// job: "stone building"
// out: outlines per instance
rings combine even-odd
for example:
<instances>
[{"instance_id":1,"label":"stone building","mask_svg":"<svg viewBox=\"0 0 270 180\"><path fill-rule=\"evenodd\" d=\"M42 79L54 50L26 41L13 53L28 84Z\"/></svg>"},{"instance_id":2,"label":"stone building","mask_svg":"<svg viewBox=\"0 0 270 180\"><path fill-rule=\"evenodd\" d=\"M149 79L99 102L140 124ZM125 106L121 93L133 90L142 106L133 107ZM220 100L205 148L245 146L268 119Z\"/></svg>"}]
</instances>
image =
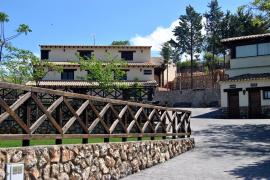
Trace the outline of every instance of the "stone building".
<instances>
[{"instance_id":1,"label":"stone building","mask_svg":"<svg viewBox=\"0 0 270 180\"><path fill-rule=\"evenodd\" d=\"M270 117L270 33L266 34L263 34L239 37L225 39L221 41L229 50L229 54L227 60L228 67L225 72L229 77L229 79L220 83L221 87L221 106L230 118L261 118Z\"/></svg>"}]
</instances>

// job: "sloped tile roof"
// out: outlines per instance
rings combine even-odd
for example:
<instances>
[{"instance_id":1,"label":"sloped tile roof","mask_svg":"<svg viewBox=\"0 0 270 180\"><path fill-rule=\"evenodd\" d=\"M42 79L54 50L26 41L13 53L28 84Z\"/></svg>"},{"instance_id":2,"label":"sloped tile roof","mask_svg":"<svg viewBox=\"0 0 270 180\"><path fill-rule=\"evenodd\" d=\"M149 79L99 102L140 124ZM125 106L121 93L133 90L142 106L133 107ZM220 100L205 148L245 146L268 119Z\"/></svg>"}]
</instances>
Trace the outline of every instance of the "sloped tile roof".
<instances>
[{"instance_id":1,"label":"sloped tile roof","mask_svg":"<svg viewBox=\"0 0 270 180\"><path fill-rule=\"evenodd\" d=\"M83 81L77 80L65 81L67 80L44 80L39 82L39 86L44 87L95 87L99 85L98 82ZM115 82L114 85L119 86L123 85L130 86L134 85L136 83L140 86L157 86L157 82L154 80L152 81L141 81L137 82L133 81L127 81ZM36 84L34 81L30 81L26 83L26 85L31 86L36 86Z\"/></svg>"},{"instance_id":2,"label":"sloped tile roof","mask_svg":"<svg viewBox=\"0 0 270 180\"><path fill-rule=\"evenodd\" d=\"M125 45L85 45L81 44L79 45L73 44L75 45L69 44L64 45L62 44L46 44L48 45L44 44L46 45L38 45L42 48L121 48L119 49L123 48L127 49L142 48L150 48L153 46L141 46Z\"/></svg>"},{"instance_id":3,"label":"sloped tile roof","mask_svg":"<svg viewBox=\"0 0 270 180\"><path fill-rule=\"evenodd\" d=\"M228 81L240 81L251 80L266 79L270 79L270 73L262 73L260 74L245 74L237 76L232 77L227 80Z\"/></svg>"},{"instance_id":4,"label":"sloped tile roof","mask_svg":"<svg viewBox=\"0 0 270 180\"><path fill-rule=\"evenodd\" d=\"M254 39L261 38L270 37L270 33L265 33L267 34L261 34L253 35L245 36L235 37L223 39L220 41L224 43L229 42L243 40Z\"/></svg>"},{"instance_id":5,"label":"sloped tile roof","mask_svg":"<svg viewBox=\"0 0 270 180\"><path fill-rule=\"evenodd\" d=\"M156 64L155 64L151 62L143 62L141 63L137 62L128 62L127 65L129 67L155 67L160 65ZM58 62L50 62L52 63L59 66L81 66L77 63L73 62L69 62L65 61L61 62L60 61ZM106 65L106 63L103 64Z\"/></svg>"}]
</instances>

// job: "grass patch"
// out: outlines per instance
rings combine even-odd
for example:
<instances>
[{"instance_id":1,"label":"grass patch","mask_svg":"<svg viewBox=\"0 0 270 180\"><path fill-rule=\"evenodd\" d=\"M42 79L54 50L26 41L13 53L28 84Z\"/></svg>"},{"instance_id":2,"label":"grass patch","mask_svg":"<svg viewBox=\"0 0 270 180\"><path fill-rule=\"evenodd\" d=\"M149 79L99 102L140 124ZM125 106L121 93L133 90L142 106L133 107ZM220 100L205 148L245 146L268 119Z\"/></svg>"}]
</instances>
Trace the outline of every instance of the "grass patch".
<instances>
[{"instance_id":1,"label":"grass patch","mask_svg":"<svg viewBox=\"0 0 270 180\"><path fill-rule=\"evenodd\" d=\"M17 147L21 147L22 145L22 140L1 140L0 143L0 148ZM44 145L55 145L55 140L53 139L42 139L38 140L31 140L30 143L31 146ZM82 139L63 139L62 143L65 144L82 144ZM104 138L89 138L88 141L88 143L102 143L104 142ZM112 142L122 142L122 138L110 138L109 141ZM127 138L127 141L138 141L138 138ZM150 140L150 137L143 137L142 140ZM155 140L162 140L162 137L155 137Z\"/></svg>"}]
</instances>

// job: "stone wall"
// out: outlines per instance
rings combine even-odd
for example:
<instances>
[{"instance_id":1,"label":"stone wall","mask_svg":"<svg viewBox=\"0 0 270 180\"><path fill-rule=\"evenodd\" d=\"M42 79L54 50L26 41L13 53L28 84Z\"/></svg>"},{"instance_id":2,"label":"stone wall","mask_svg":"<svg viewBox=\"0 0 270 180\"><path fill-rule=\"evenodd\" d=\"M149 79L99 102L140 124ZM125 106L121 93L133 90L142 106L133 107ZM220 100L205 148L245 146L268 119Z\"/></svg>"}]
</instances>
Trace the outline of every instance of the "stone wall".
<instances>
[{"instance_id":1,"label":"stone wall","mask_svg":"<svg viewBox=\"0 0 270 180\"><path fill-rule=\"evenodd\" d=\"M156 91L154 98L154 101L158 101L162 104L164 104L167 102L169 106L174 106L175 104L176 108L178 104L189 104L193 107L207 107L214 103L215 104L220 105L220 89L207 89L195 90L187 89L189 90L185 90L179 91L181 90L167 91Z\"/></svg>"},{"instance_id":2,"label":"stone wall","mask_svg":"<svg viewBox=\"0 0 270 180\"><path fill-rule=\"evenodd\" d=\"M184 139L149 141L129 142L117 143L90 144L78 145L64 145L44 146L17 148L0 149L0 180L4 179L5 175L5 163L24 163L25 167L25 179L70 179L74 180L87 179L117 179L150 167L159 163L162 163L174 157L191 149L195 146L193 138L188 138Z\"/></svg>"}]
</instances>

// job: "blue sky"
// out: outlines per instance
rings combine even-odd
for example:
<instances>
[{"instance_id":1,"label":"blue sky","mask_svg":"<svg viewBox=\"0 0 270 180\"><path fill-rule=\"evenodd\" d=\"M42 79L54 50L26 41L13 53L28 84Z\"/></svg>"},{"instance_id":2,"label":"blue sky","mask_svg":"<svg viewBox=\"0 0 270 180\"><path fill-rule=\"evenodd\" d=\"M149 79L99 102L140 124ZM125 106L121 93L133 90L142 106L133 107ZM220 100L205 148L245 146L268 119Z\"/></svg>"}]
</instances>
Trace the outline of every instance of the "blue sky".
<instances>
[{"instance_id":1,"label":"blue sky","mask_svg":"<svg viewBox=\"0 0 270 180\"><path fill-rule=\"evenodd\" d=\"M13 35L19 24L24 23L29 25L33 32L26 36L23 35L11 42L16 46L33 51L35 53L39 53L39 44L93 44L93 35L95 35L97 45L105 45L109 44L114 40L129 40L136 45L153 45L153 51L157 51L161 42L166 40L171 34L169 33L176 23L175 22L180 15L185 13L185 7L190 4L199 12L204 13L207 9L206 7L210 0L45 0L0 0L0 11L7 13L10 19L6 27L7 35ZM223 9L228 10L235 11L237 7L244 4L248 4L251 0L218 0ZM155 52L154 55L158 54Z\"/></svg>"}]
</instances>

